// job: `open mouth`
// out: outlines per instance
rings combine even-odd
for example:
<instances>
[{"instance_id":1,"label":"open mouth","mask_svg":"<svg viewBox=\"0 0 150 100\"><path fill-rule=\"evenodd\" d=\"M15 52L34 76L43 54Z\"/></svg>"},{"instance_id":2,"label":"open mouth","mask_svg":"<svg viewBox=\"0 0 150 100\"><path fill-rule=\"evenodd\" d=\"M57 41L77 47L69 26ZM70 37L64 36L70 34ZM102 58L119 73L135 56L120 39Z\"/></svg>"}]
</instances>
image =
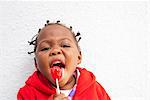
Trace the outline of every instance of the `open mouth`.
<instances>
[{"instance_id":1,"label":"open mouth","mask_svg":"<svg viewBox=\"0 0 150 100\"><path fill-rule=\"evenodd\" d=\"M54 80L55 82L56 79L61 80L63 79L64 73L65 64L60 60L54 60L51 62L50 69L50 70L52 77Z\"/></svg>"},{"instance_id":2,"label":"open mouth","mask_svg":"<svg viewBox=\"0 0 150 100\"><path fill-rule=\"evenodd\" d=\"M54 60L56 61L52 61L50 68L52 68L56 66L61 68L65 68L65 65L62 61L58 60Z\"/></svg>"}]
</instances>

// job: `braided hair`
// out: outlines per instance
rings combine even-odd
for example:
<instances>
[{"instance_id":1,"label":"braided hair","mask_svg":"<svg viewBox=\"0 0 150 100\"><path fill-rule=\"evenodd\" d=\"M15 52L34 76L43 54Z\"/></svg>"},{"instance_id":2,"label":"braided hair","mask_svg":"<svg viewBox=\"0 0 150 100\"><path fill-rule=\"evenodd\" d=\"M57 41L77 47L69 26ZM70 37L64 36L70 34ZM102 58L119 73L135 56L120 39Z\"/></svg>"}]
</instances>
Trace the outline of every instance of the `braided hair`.
<instances>
[{"instance_id":1,"label":"braided hair","mask_svg":"<svg viewBox=\"0 0 150 100\"><path fill-rule=\"evenodd\" d=\"M78 43L81 39L80 34L78 31L76 35L72 30L72 26L68 27L61 23L60 22L59 20L54 23L50 23L48 19L46 22L46 23L43 28L48 26L51 25L59 25L64 27L68 29L68 31L69 29L72 34L75 41L75 43L80 53L81 53L80 48L78 44ZM35 53L36 52L37 44L37 39L41 30L41 27L38 31L38 33L32 37L31 41L28 41L29 45L34 45L34 50L27 53L30 54Z\"/></svg>"}]
</instances>

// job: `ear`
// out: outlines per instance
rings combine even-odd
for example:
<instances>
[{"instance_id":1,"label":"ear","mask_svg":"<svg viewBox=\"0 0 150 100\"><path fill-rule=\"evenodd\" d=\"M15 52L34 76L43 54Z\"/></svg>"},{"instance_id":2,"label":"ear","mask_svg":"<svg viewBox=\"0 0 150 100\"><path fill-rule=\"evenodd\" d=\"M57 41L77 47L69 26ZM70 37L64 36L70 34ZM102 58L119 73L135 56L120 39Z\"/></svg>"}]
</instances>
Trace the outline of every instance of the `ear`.
<instances>
[{"instance_id":1,"label":"ear","mask_svg":"<svg viewBox=\"0 0 150 100\"><path fill-rule=\"evenodd\" d=\"M78 64L80 64L82 60L82 55L81 50L78 56Z\"/></svg>"},{"instance_id":2,"label":"ear","mask_svg":"<svg viewBox=\"0 0 150 100\"><path fill-rule=\"evenodd\" d=\"M35 56L34 58L34 62L37 72L38 70L36 60Z\"/></svg>"}]
</instances>

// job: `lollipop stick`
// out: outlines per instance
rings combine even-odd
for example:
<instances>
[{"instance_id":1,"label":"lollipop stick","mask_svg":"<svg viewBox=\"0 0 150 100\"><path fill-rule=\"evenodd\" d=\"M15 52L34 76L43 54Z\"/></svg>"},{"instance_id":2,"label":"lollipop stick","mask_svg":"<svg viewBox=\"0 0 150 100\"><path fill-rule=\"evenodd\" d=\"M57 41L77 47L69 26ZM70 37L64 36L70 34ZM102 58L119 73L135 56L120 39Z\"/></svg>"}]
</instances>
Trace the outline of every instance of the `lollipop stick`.
<instances>
[{"instance_id":1,"label":"lollipop stick","mask_svg":"<svg viewBox=\"0 0 150 100\"><path fill-rule=\"evenodd\" d=\"M57 89L56 90L57 94L60 94L59 83L58 82L58 78L56 78L56 83Z\"/></svg>"}]
</instances>

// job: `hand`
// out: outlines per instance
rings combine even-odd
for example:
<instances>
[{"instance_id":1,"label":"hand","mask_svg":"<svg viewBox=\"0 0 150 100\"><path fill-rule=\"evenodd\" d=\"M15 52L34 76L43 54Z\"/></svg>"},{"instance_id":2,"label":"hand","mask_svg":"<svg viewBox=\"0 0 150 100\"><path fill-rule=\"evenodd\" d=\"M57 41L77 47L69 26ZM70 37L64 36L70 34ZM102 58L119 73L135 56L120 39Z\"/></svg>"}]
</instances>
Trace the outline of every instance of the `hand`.
<instances>
[{"instance_id":1,"label":"hand","mask_svg":"<svg viewBox=\"0 0 150 100\"><path fill-rule=\"evenodd\" d=\"M68 100L68 97L64 96L66 95L62 93L58 94L56 94L53 96L53 100Z\"/></svg>"}]
</instances>

